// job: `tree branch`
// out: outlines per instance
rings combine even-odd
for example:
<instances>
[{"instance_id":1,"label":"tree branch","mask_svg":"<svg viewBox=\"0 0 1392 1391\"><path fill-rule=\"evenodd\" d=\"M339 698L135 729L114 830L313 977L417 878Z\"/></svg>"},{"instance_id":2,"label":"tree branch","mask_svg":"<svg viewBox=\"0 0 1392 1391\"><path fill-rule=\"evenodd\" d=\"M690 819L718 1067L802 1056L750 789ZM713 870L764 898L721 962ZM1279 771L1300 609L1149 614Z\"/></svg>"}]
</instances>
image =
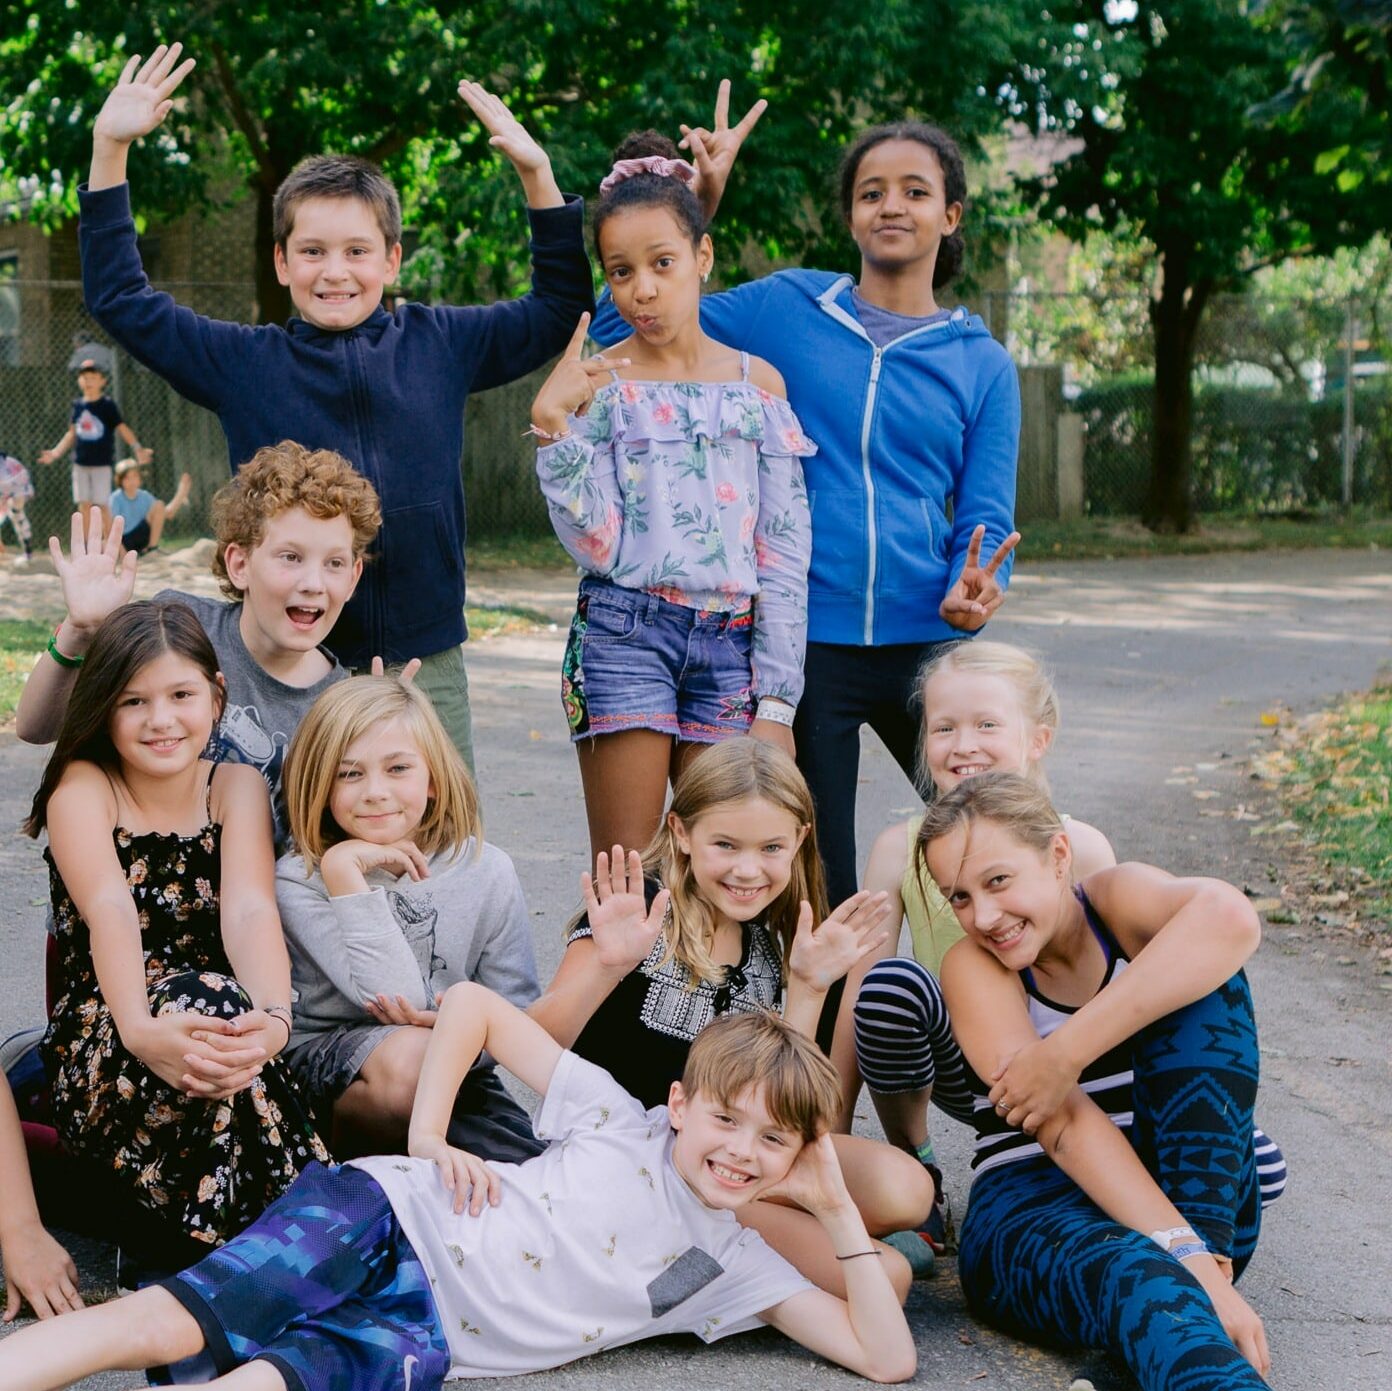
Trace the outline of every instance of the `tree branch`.
<instances>
[{"instance_id":1,"label":"tree branch","mask_svg":"<svg viewBox=\"0 0 1392 1391\"><path fill-rule=\"evenodd\" d=\"M280 172L273 161L256 119L241 97L226 50L218 40L212 40L210 46L214 59L220 89L235 124L247 141L256 164L261 182L274 190L280 180Z\"/></svg>"}]
</instances>

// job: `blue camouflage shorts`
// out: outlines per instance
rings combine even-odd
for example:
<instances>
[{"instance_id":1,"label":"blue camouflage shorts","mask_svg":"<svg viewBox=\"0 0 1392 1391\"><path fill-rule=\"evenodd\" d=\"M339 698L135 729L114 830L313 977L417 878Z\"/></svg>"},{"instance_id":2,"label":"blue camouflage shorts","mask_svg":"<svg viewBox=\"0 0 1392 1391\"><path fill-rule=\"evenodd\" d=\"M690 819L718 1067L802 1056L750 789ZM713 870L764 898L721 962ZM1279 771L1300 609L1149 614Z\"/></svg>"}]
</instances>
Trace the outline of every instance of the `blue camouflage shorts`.
<instances>
[{"instance_id":1,"label":"blue camouflage shorts","mask_svg":"<svg viewBox=\"0 0 1392 1391\"><path fill-rule=\"evenodd\" d=\"M294 1391L436 1391L450 1368L450 1357L426 1274L400 1227L382 1189L361 1169L310 1163L288 1191L251 1226L190 1269L161 1283L198 1322L220 1376L257 1358L271 1363Z\"/></svg>"}]
</instances>

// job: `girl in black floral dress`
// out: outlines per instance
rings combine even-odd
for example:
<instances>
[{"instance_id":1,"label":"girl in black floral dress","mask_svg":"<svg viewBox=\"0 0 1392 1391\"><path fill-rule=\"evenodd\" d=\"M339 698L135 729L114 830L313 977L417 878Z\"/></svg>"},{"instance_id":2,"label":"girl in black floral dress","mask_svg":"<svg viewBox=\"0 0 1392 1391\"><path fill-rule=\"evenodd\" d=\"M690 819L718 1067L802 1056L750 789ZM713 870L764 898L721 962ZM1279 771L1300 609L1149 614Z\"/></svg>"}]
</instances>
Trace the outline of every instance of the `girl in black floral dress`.
<instances>
[{"instance_id":1,"label":"girl in black floral dress","mask_svg":"<svg viewBox=\"0 0 1392 1391\"><path fill-rule=\"evenodd\" d=\"M45 1042L57 1129L68 1148L108 1170L167 1229L214 1247L238 1232L289 1186L306 1162L329 1158L288 1073L276 1060L290 1034L290 969L275 904L270 808L264 781L252 766L209 763L203 756L224 698L214 652L192 611L180 603L136 603L107 618L87 654L26 828L34 836L46 827L60 970L59 990Z\"/></svg>"}]
</instances>

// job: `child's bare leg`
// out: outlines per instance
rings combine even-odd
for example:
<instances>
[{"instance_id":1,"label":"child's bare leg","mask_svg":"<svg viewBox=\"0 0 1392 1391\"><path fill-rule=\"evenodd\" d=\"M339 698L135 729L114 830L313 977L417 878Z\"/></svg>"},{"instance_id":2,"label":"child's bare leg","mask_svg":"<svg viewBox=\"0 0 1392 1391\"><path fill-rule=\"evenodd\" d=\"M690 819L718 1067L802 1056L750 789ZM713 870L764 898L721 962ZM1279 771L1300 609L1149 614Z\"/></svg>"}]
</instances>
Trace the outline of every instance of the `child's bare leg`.
<instances>
[{"instance_id":1,"label":"child's bare leg","mask_svg":"<svg viewBox=\"0 0 1392 1391\"><path fill-rule=\"evenodd\" d=\"M929 1139L928 1112L932 1091L931 1087L914 1091L891 1093L871 1092L872 1101L888 1142L898 1148L912 1153Z\"/></svg>"},{"instance_id":2,"label":"child's bare leg","mask_svg":"<svg viewBox=\"0 0 1392 1391\"><path fill-rule=\"evenodd\" d=\"M150 537L148 545L152 548L158 546L167 516L166 503L157 500L153 504L147 516L149 527Z\"/></svg>"},{"instance_id":3,"label":"child's bare leg","mask_svg":"<svg viewBox=\"0 0 1392 1391\"><path fill-rule=\"evenodd\" d=\"M93 505L90 501L84 500L80 500L77 504L85 533L88 523L90 511Z\"/></svg>"},{"instance_id":4,"label":"child's bare leg","mask_svg":"<svg viewBox=\"0 0 1392 1391\"><path fill-rule=\"evenodd\" d=\"M585 739L576 744L590 834L592 864L600 851L608 853L615 844L642 851L660 825L666 798L669 765L673 741L671 736L650 729L634 729Z\"/></svg>"},{"instance_id":5,"label":"child's bare leg","mask_svg":"<svg viewBox=\"0 0 1392 1391\"><path fill-rule=\"evenodd\" d=\"M862 1137L837 1134L833 1139L849 1193L872 1236L915 1228L926 1219L935 1197L932 1178L917 1158L887 1144Z\"/></svg>"},{"instance_id":6,"label":"child's bare leg","mask_svg":"<svg viewBox=\"0 0 1392 1391\"><path fill-rule=\"evenodd\" d=\"M403 1152L418 1080L431 1033L426 1027L402 1026L386 1037L369 1055L358 1075L334 1104L334 1122L352 1147L365 1152Z\"/></svg>"},{"instance_id":7,"label":"child's bare leg","mask_svg":"<svg viewBox=\"0 0 1392 1391\"><path fill-rule=\"evenodd\" d=\"M838 1260L830 1236L820 1222L808 1212L771 1201L756 1200L737 1212L741 1225L758 1231L767 1243L816 1286L840 1298L847 1298L843 1263ZM894 1249L874 1240L881 1261L901 1304L906 1300L913 1278L908 1261Z\"/></svg>"},{"instance_id":8,"label":"child's bare leg","mask_svg":"<svg viewBox=\"0 0 1392 1391\"><path fill-rule=\"evenodd\" d=\"M182 1384L172 1387L169 1391L208 1391L209 1387L218 1388L222 1391L286 1391L286 1380L268 1361L256 1360L210 1382L201 1383L196 1387ZM137 1385L131 1391L144 1391L143 1385Z\"/></svg>"},{"instance_id":9,"label":"child's bare leg","mask_svg":"<svg viewBox=\"0 0 1392 1391\"><path fill-rule=\"evenodd\" d=\"M140 1370L192 1357L203 1349L206 1341L196 1320L164 1289L152 1287L119 1299L29 1325L0 1341L0 1385L7 1391L55 1391L97 1371L112 1369Z\"/></svg>"}]
</instances>

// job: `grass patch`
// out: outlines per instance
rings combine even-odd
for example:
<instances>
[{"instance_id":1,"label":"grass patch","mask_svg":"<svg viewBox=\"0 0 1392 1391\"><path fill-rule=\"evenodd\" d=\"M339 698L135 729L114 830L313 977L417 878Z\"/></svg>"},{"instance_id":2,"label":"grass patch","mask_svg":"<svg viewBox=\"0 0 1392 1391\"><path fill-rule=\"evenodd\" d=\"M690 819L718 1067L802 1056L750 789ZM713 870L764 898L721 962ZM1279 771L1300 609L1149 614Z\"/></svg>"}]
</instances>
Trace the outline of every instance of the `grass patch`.
<instances>
[{"instance_id":1,"label":"grass patch","mask_svg":"<svg viewBox=\"0 0 1392 1391\"><path fill-rule=\"evenodd\" d=\"M1369 912L1386 920L1392 916L1392 681L1390 676L1367 692L1346 697L1332 708L1278 729L1277 747L1258 761L1258 771L1273 784L1288 816L1302 828L1319 858Z\"/></svg>"},{"instance_id":2,"label":"grass patch","mask_svg":"<svg viewBox=\"0 0 1392 1391\"><path fill-rule=\"evenodd\" d=\"M465 605L465 615L471 640L524 632L543 630L553 626L553 620L539 611L524 607Z\"/></svg>"},{"instance_id":3,"label":"grass patch","mask_svg":"<svg viewBox=\"0 0 1392 1391\"><path fill-rule=\"evenodd\" d=\"M1328 512L1279 515L1227 513L1205 514L1199 518L1195 530L1182 536L1151 533L1134 518L1084 518L1069 522L1037 520L1019 524L1024 537L1018 552L1025 563L1055 560L1174 555L1276 549L1392 547L1392 517L1355 509L1347 513Z\"/></svg>"},{"instance_id":4,"label":"grass patch","mask_svg":"<svg viewBox=\"0 0 1392 1391\"><path fill-rule=\"evenodd\" d=\"M465 550L467 570L481 573L513 570L522 568L549 569L560 567L574 568L574 562L567 554L553 534L543 536L523 535L470 539Z\"/></svg>"},{"instance_id":5,"label":"grass patch","mask_svg":"<svg viewBox=\"0 0 1392 1391\"><path fill-rule=\"evenodd\" d=\"M28 619L0 619L0 723L8 722L12 717L25 681L36 659L45 648L53 630L51 625Z\"/></svg>"}]
</instances>

